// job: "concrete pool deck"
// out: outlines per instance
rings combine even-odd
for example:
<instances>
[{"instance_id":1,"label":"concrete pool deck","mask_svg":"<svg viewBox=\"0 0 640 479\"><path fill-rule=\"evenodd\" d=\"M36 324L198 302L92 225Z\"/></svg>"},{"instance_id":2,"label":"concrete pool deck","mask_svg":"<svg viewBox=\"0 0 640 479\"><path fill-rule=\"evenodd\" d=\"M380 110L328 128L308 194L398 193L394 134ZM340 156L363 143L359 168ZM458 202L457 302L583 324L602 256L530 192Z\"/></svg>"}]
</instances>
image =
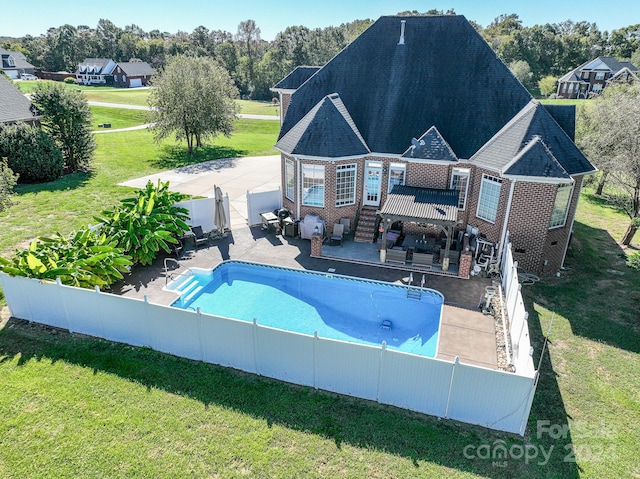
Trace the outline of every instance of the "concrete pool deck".
<instances>
[{"instance_id":1,"label":"concrete pool deck","mask_svg":"<svg viewBox=\"0 0 640 479\"><path fill-rule=\"evenodd\" d=\"M310 256L310 241L265 233L260 227L244 227L236 227L224 238L211 241L208 246L195 249L190 244L178 262L168 261L169 276L175 277L190 267L211 268L224 260L232 259L325 272L331 269L338 274L378 280L407 285L410 270L371 265L357 264ZM426 273L426 286L442 293L445 298L437 358L452 362L457 355L462 363L477 365L493 369L497 369L497 355L494 318L481 313L478 307L487 286L491 285L491 279L476 277L467 280ZM176 298L175 294L162 290L167 281L164 270L164 259L168 256L162 256L149 266L137 266L131 275L111 289L113 293L141 299L146 296L151 303L168 305Z\"/></svg>"}]
</instances>

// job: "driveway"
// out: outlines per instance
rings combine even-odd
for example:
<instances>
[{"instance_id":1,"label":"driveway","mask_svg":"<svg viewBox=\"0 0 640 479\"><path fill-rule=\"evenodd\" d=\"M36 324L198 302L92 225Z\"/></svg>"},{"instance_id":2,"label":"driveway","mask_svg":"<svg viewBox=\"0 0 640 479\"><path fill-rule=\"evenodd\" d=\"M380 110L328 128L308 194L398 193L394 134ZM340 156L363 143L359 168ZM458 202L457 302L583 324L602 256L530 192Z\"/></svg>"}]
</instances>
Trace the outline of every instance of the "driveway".
<instances>
[{"instance_id":1,"label":"driveway","mask_svg":"<svg viewBox=\"0 0 640 479\"><path fill-rule=\"evenodd\" d=\"M269 156L247 157L219 159L178 168L120 183L120 185L138 188L143 188L149 180L155 183L159 180L170 182L170 189L187 195L208 197L214 195L214 184L221 187L223 194L229 194L230 206L230 218L231 228L246 227L248 223L246 193L250 191L271 191L281 187L280 155Z\"/></svg>"}]
</instances>

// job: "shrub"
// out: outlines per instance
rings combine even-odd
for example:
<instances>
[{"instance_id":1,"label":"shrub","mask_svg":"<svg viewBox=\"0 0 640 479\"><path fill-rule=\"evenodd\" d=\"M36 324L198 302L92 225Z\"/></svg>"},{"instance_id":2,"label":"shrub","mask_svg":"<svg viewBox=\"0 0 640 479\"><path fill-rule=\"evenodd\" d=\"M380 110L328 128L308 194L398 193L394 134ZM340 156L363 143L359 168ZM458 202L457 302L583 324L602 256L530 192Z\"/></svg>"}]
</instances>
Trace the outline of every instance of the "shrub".
<instances>
[{"instance_id":1,"label":"shrub","mask_svg":"<svg viewBox=\"0 0 640 479\"><path fill-rule=\"evenodd\" d=\"M640 251L635 251L627 256L627 260L626 262L627 266L628 266L633 269L640 270Z\"/></svg>"},{"instance_id":2,"label":"shrub","mask_svg":"<svg viewBox=\"0 0 640 479\"><path fill-rule=\"evenodd\" d=\"M63 284L81 287L90 288L97 286L108 286L123 278L123 273L128 272L131 264L130 257L124 254L121 249L116 247L115 242L104 235L87 229L72 233L67 239L59 234L46 238L40 238L33 241L28 249L16 252L11 259L0 258L0 270L12 276L22 276L43 279L52 281L59 277Z\"/></svg>"},{"instance_id":3,"label":"shrub","mask_svg":"<svg viewBox=\"0 0 640 479\"><path fill-rule=\"evenodd\" d=\"M75 82L76 82L74 77L65 77L63 81L64 83L69 84L75 84Z\"/></svg>"},{"instance_id":4,"label":"shrub","mask_svg":"<svg viewBox=\"0 0 640 479\"><path fill-rule=\"evenodd\" d=\"M6 160L0 158L0 212L12 205L11 198L13 194L13 189L17 181L18 177L7 165Z\"/></svg>"},{"instance_id":5,"label":"shrub","mask_svg":"<svg viewBox=\"0 0 640 479\"><path fill-rule=\"evenodd\" d=\"M69 89L58 83L40 85L36 87L32 95L32 103L36 106L43 116L41 120L42 128L51 137L62 152L66 170L71 171L86 170L93 156L96 146L91 130L91 112L84 95L80 92Z\"/></svg>"},{"instance_id":6,"label":"shrub","mask_svg":"<svg viewBox=\"0 0 640 479\"><path fill-rule=\"evenodd\" d=\"M169 182L162 183L158 181L157 187L149 180L145 189L136 191L136 196L121 200L121 206L102 212L103 216L94 218L102 224L102 231L109 237L114 239L119 247L126 253L130 255L135 263L146 265L151 264L161 250L170 253L169 243L177 243L177 238L189 230L189 226L184 221L188 219L188 210L172 206L177 202L185 198L182 194L168 191Z\"/></svg>"},{"instance_id":7,"label":"shrub","mask_svg":"<svg viewBox=\"0 0 640 479\"><path fill-rule=\"evenodd\" d=\"M34 126L21 123L10 125L0 131L0 157L7 157L9 168L19 175L19 182L24 183L37 183L55 180L63 174L63 159L60 151L50 137L40 129Z\"/></svg>"}]
</instances>

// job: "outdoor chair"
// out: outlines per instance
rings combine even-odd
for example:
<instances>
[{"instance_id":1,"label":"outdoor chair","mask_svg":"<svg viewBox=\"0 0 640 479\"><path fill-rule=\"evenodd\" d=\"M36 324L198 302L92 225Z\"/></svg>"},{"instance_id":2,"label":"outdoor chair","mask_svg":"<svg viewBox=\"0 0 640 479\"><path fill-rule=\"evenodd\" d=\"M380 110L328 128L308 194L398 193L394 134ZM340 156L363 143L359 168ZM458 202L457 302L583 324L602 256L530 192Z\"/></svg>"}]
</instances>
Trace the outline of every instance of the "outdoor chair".
<instances>
[{"instance_id":1,"label":"outdoor chair","mask_svg":"<svg viewBox=\"0 0 640 479\"><path fill-rule=\"evenodd\" d=\"M170 251L176 255L176 259L179 259L184 249L184 245L180 239L177 239L177 243L170 243L168 244Z\"/></svg>"},{"instance_id":2,"label":"outdoor chair","mask_svg":"<svg viewBox=\"0 0 640 479\"><path fill-rule=\"evenodd\" d=\"M196 249L203 244L208 244L210 237L210 232L204 232L201 226L195 226L190 228L193 233Z\"/></svg>"},{"instance_id":3,"label":"outdoor chair","mask_svg":"<svg viewBox=\"0 0 640 479\"><path fill-rule=\"evenodd\" d=\"M333 231L329 239L329 244L330 246L333 241L339 241L341 247L343 243L344 225L340 223L338 223L333 225Z\"/></svg>"},{"instance_id":4,"label":"outdoor chair","mask_svg":"<svg viewBox=\"0 0 640 479\"><path fill-rule=\"evenodd\" d=\"M393 262L403 264L405 264L407 259L407 251L402 249L387 249L386 254L386 262Z\"/></svg>"},{"instance_id":5,"label":"outdoor chair","mask_svg":"<svg viewBox=\"0 0 640 479\"><path fill-rule=\"evenodd\" d=\"M341 218L339 222L344 226L344 236L348 236L350 233L350 218Z\"/></svg>"},{"instance_id":6,"label":"outdoor chair","mask_svg":"<svg viewBox=\"0 0 640 479\"><path fill-rule=\"evenodd\" d=\"M414 266L423 266L431 268L433 264L433 254L422 253L414 252L412 262Z\"/></svg>"}]
</instances>

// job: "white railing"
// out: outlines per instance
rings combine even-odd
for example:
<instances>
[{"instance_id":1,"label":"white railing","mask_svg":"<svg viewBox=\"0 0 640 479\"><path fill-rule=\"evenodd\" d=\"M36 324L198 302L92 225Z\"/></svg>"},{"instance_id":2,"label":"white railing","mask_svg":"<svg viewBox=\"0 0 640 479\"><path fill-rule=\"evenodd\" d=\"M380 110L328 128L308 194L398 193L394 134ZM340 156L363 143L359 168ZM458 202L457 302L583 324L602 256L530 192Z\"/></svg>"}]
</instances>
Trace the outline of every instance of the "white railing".
<instances>
[{"instance_id":1,"label":"white railing","mask_svg":"<svg viewBox=\"0 0 640 479\"><path fill-rule=\"evenodd\" d=\"M439 417L447 418L523 435L526 427L535 388L535 371L524 368L512 373L465 364L409 354L387 349L384 343L380 346L367 346L285 331L260 325L259 318L251 322L229 319L150 303L146 300L133 299L93 290L83 289L21 277L11 277L0 272L0 281L12 316L76 332L137 346L147 346L159 351L191 359L222 365L289 382L375 401Z\"/></svg>"}]
</instances>

